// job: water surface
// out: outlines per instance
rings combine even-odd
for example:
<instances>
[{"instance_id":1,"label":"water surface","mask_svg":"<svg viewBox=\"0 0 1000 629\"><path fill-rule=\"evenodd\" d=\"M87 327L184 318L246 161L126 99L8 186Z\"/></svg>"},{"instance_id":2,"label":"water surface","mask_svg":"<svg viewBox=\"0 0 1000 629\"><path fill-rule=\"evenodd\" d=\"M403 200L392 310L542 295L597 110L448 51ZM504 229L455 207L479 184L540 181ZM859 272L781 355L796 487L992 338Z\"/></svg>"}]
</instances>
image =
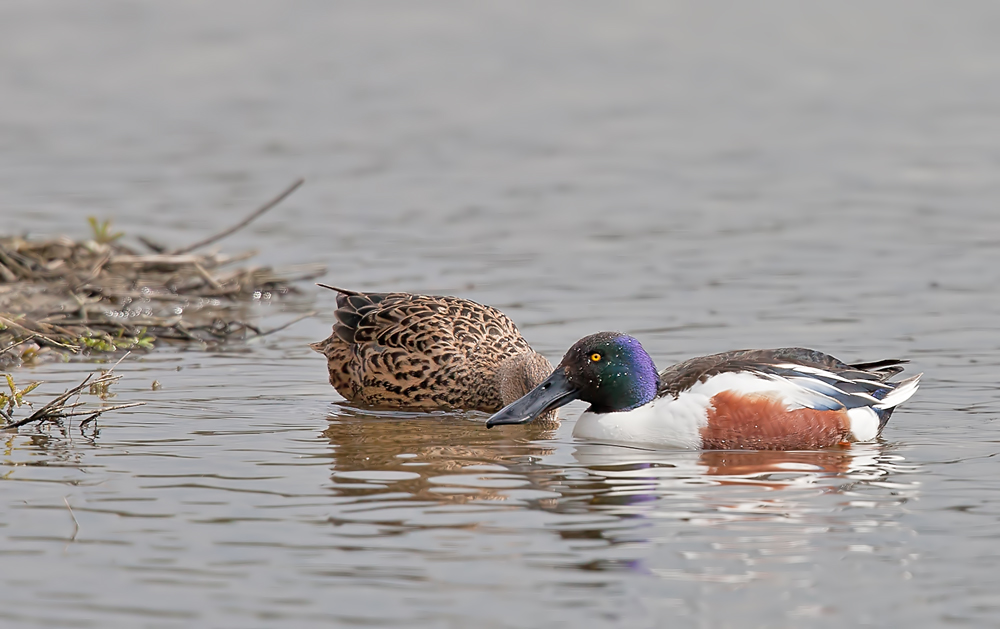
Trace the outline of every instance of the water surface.
<instances>
[{"instance_id":1,"label":"water surface","mask_svg":"<svg viewBox=\"0 0 1000 629\"><path fill-rule=\"evenodd\" d=\"M905 356L926 376L919 394L894 415L880 444L820 453L654 452L574 441L571 432L582 405L567 406L560 428L483 428L484 414L376 414L346 405L326 383L323 359L305 346L330 332L334 296L319 291L291 304L257 304L260 319L277 324L314 305L324 314L246 347L215 353L163 351L126 360L115 400L149 405L105 415L95 430L26 429L4 436L0 491L0 619L8 626L126 627L403 626L421 627L632 626L752 627L993 625L1000 621L998 521L1000 245L1000 8L991 3L883 2L852 6L787 3L527 3L128 2L14 2L0 6L0 205L5 231L84 235L87 215L115 218L118 229L181 245L227 226L301 174L308 185L224 246L259 249L261 263L324 262L332 269L326 281L353 288L455 294L498 306L513 316L534 346L555 362L577 337L608 328L634 333L661 367L693 355L744 347L809 346L852 361ZM57 392L95 367L74 363L40 365L17 373Z\"/></svg>"}]
</instances>

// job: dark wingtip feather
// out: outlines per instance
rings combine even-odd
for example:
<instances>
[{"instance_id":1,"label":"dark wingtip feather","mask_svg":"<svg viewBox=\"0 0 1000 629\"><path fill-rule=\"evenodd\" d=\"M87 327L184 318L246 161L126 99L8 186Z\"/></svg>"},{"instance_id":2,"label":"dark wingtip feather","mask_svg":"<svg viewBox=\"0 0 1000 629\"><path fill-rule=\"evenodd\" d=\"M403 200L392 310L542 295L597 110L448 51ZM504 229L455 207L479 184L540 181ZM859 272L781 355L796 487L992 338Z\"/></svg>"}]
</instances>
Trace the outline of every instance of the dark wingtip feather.
<instances>
[{"instance_id":1,"label":"dark wingtip feather","mask_svg":"<svg viewBox=\"0 0 1000 629\"><path fill-rule=\"evenodd\" d=\"M869 372L877 374L880 379L884 381L891 377L904 371L903 365L910 362L904 359L884 359L882 360L860 363L850 365L851 368Z\"/></svg>"},{"instance_id":2,"label":"dark wingtip feather","mask_svg":"<svg viewBox=\"0 0 1000 629\"><path fill-rule=\"evenodd\" d=\"M355 342L355 329L347 327L339 324L332 327L335 335L347 343L353 345Z\"/></svg>"},{"instance_id":3,"label":"dark wingtip feather","mask_svg":"<svg viewBox=\"0 0 1000 629\"><path fill-rule=\"evenodd\" d=\"M366 296L362 294L354 294L348 296L348 303L362 315L361 310L367 307L369 308L374 305L371 300Z\"/></svg>"},{"instance_id":4,"label":"dark wingtip feather","mask_svg":"<svg viewBox=\"0 0 1000 629\"><path fill-rule=\"evenodd\" d=\"M882 360L851 364L851 367L863 370L880 370L886 367L893 367L909 363L911 361L904 359L884 359Z\"/></svg>"},{"instance_id":5,"label":"dark wingtip feather","mask_svg":"<svg viewBox=\"0 0 1000 629\"><path fill-rule=\"evenodd\" d=\"M343 325L352 329L356 329L361 321L362 317L357 312L341 308L335 311L335 318Z\"/></svg>"}]
</instances>

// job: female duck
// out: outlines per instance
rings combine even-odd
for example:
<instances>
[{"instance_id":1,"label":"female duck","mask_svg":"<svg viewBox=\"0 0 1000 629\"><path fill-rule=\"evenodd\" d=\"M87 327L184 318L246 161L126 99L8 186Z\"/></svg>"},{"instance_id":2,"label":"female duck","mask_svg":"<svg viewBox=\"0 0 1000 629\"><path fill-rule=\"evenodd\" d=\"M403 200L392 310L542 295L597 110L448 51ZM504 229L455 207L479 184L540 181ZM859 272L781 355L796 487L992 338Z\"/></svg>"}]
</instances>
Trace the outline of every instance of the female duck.
<instances>
[{"instance_id":1,"label":"female duck","mask_svg":"<svg viewBox=\"0 0 1000 629\"><path fill-rule=\"evenodd\" d=\"M494 412L524 395L552 373L551 363L531 348L510 319L497 309L461 298L400 293L362 293L318 284L338 292L336 318L331 337L309 345L327 358L330 383L349 401L373 407L427 410L438 409L462 409ZM554 411L545 418L555 418Z\"/></svg>"},{"instance_id":2,"label":"female duck","mask_svg":"<svg viewBox=\"0 0 1000 629\"><path fill-rule=\"evenodd\" d=\"M886 381L902 370L900 359L849 365L829 355L806 349L739 350L691 359L657 373L654 363L635 338L619 333L606 332L588 336L572 346L550 377L525 396L492 416L486 426L526 422L578 398L592 405L578 420L573 436L591 440L640 445L697 449L730 449L787 450L824 448L848 442L874 440L882 431L894 408L914 395L921 375L896 382Z\"/></svg>"}]
</instances>

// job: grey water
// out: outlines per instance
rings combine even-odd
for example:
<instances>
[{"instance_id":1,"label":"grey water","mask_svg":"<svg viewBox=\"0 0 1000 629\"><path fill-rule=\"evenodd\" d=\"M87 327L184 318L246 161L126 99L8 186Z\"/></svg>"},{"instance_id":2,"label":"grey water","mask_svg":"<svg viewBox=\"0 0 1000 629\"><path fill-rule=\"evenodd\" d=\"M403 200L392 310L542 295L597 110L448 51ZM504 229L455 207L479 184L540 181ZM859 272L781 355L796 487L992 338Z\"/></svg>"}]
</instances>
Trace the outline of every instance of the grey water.
<instances>
[{"instance_id":1,"label":"grey water","mask_svg":"<svg viewBox=\"0 0 1000 629\"><path fill-rule=\"evenodd\" d=\"M459 295L502 308L534 346L555 362L582 335L613 328L636 335L661 367L691 356L744 347L808 346L854 361L902 356L926 379L918 395L894 414L880 442L834 452L754 453L648 451L580 442L570 434L583 405L568 406L559 429L483 428L484 415L375 413L347 405L326 382L324 360L305 346L330 332L334 296L305 284L297 300L252 305L260 321L275 325L316 307L321 313L256 343L217 352L162 350L126 359L114 401L149 404L105 415L95 430L28 428L3 435L0 481L0 623L5 627L692 627L995 626L1000 624L1000 393L1000 5L992 2L578 2L165 2L8 0L0 5L0 220L3 233L86 235L86 216L111 217L130 243L139 234L181 246L231 224L300 175L308 183L283 204L220 245L228 251L256 248L260 264L326 263L327 282L351 288ZM40 364L14 374L58 392L98 366L75 362Z\"/></svg>"}]
</instances>

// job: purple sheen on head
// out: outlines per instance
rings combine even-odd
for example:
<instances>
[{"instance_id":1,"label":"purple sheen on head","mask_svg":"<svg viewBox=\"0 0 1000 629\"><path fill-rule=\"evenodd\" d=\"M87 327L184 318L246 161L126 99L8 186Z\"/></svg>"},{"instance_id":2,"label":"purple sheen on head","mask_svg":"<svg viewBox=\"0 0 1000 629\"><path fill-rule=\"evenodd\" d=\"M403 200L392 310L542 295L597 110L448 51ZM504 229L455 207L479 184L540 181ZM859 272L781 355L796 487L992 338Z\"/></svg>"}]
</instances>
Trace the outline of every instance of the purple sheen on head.
<instances>
[{"instance_id":1,"label":"purple sheen on head","mask_svg":"<svg viewBox=\"0 0 1000 629\"><path fill-rule=\"evenodd\" d=\"M591 412L606 413L631 410L649 402L656 397L659 381L658 375L653 361L635 338L618 332L601 332L581 339L568 350L558 368L565 370L569 380L579 393L579 399L591 403Z\"/></svg>"},{"instance_id":2,"label":"purple sheen on head","mask_svg":"<svg viewBox=\"0 0 1000 629\"><path fill-rule=\"evenodd\" d=\"M614 340L615 345L621 350L623 362L628 366L629 373L625 377L632 390L632 399L636 401L630 406L618 409L624 411L633 409L643 405L654 399L657 393L659 382L659 376L654 362L635 337L621 335Z\"/></svg>"}]
</instances>

